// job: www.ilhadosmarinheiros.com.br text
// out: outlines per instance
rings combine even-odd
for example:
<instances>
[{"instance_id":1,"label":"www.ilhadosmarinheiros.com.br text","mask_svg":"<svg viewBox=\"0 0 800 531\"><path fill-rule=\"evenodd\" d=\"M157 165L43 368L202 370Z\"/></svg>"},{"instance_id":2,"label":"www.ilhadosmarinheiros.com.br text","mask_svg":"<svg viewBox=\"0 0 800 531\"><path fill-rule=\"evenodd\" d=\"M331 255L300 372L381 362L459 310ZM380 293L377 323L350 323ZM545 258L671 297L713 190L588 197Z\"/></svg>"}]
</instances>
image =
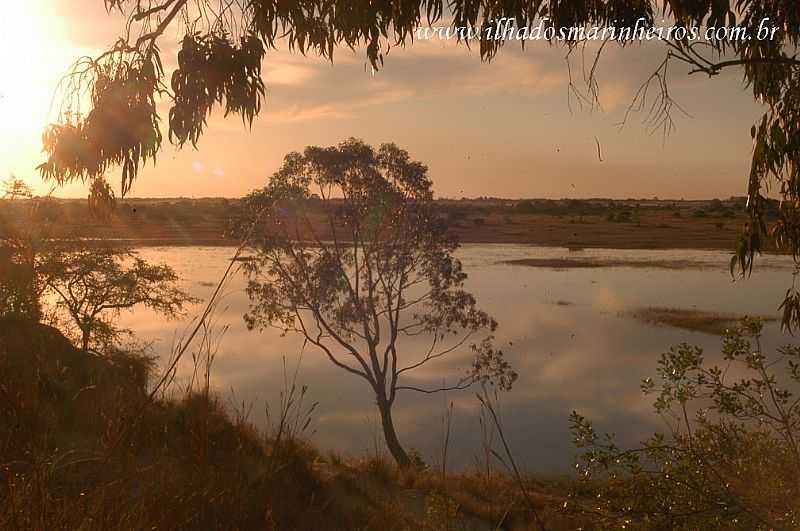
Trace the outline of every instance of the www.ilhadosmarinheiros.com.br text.
<instances>
[{"instance_id":1,"label":"www.ilhadosmarinheiros.com.br text","mask_svg":"<svg viewBox=\"0 0 800 531\"><path fill-rule=\"evenodd\" d=\"M508 40L528 41L536 40L576 42L591 40L604 41L608 40L627 41L637 40L646 41L656 40L699 41L733 41L744 42L752 40L773 40L779 28L772 25L769 19L763 19L757 28L753 29L741 26L694 27L675 25L649 26L646 19L641 18L632 26L592 26L554 27L548 17L543 17L536 26L517 26L515 19L503 17L484 27L458 26L433 26L417 28L415 38L423 40L437 39L446 40L457 39L462 41L489 40L503 41Z\"/></svg>"}]
</instances>

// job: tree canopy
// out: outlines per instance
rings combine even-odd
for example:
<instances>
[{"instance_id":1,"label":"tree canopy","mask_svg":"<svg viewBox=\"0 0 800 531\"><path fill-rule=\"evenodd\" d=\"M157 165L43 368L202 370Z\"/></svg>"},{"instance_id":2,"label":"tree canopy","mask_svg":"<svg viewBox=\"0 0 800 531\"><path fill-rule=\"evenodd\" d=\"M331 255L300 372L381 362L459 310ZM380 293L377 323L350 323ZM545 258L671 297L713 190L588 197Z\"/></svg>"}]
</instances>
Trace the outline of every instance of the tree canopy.
<instances>
[{"instance_id":1,"label":"tree canopy","mask_svg":"<svg viewBox=\"0 0 800 531\"><path fill-rule=\"evenodd\" d=\"M179 278L172 268L166 265L151 264L125 249L80 247L72 249L58 249L46 255L40 268L47 289L55 293L55 306L64 312L77 330L81 347L86 350L92 345L111 345L123 332L113 322L120 312L137 306L146 307L167 317L175 317L181 314L185 306L195 300L177 286Z\"/></svg>"}]
</instances>

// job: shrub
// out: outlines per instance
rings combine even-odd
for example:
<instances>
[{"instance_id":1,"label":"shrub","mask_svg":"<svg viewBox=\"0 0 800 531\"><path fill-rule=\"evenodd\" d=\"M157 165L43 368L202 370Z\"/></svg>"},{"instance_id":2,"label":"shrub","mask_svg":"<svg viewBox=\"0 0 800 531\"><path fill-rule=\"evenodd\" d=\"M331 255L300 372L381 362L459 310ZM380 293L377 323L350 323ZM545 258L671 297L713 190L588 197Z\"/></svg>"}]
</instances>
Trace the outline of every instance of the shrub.
<instances>
[{"instance_id":1,"label":"shrub","mask_svg":"<svg viewBox=\"0 0 800 531\"><path fill-rule=\"evenodd\" d=\"M23 260L19 253L9 247L0 245L0 317L7 316L19 316L38 321L41 317L41 308L34 269L29 262Z\"/></svg>"},{"instance_id":2,"label":"shrub","mask_svg":"<svg viewBox=\"0 0 800 531\"><path fill-rule=\"evenodd\" d=\"M800 515L800 452L796 441L800 440L800 408L791 387L800 383L800 347L786 346L770 357L761 348L761 322L745 319L737 330L729 331L722 349L723 367L706 364L702 349L684 344L675 347L661 357L656 379L647 379L642 383L643 392L656 395L654 408L661 417L672 419L670 433L653 435L640 448L622 449L615 444L612 436L599 437L589 421L575 412L572 416L572 427L577 446L584 449L582 475L595 489L590 510L595 519L595 529L725 529L759 530L796 528ZM584 510L579 501L576 510ZM783 368L781 375L772 371Z\"/></svg>"},{"instance_id":3,"label":"shrub","mask_svg":"<svg viewBox=\"0 0 800 531\"><path fill-rule=\"evenodd\" d=\"M150 360L139 353L113 352L101 357L75 348L56 329L14 317L0 320L0 456L0 529L84 529L90 531L136 529L321 529L325 520L319 508L322 502L321 488L306 453L282 451L278 462L267 453L264 439L247 424L232 421L216 399L207 393L191 393L176 401L152 400L146 391ZM345 522L325 529L356 529L356 522L332 508L328 517Z\"/></svg>"},{"instance_id":4,"label":"shrub","mask_svg":"<svg viewBox=\"0 0 800 531\"><path fill-rule=\"evenodd\" d=\"M521 214L532 214L537 212L538 210L533 202L529 200L522 200L524 201L517 202L514 207L515 211Z\"/></svg>"}]
</instances>

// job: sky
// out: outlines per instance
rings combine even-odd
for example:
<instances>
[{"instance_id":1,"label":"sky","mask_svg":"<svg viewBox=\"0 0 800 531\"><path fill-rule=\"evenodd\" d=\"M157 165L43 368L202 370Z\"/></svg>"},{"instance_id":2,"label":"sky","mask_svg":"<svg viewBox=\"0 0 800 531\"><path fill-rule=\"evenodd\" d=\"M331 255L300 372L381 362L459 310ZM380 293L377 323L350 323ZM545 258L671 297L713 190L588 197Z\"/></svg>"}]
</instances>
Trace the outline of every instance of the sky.
<instances>
[{"instance_id":1,"label":"sky","mask_svg":"<svg viewBox=\"0 0 800 531\"><path fill-rule=\"evenodd\" d=\"M373 73L362 50L336 50L334 62L290 52L284 47L268 51L262 67L267 90L266 104L250 129L237 117L224 118L215 111L196 151L189 146L178 152L166 142L156 164L142 168L130 194L136 197L237 197L264 185L287 153L312 145L333 145L352 135L374 145L392 141L428 166L437 197L576 198L585 197L694 199L745 195L751 150L750 127L763 113L735 70L713 78L687 75L687 69L675 63L670 78L670 93L688 114L677 116L675 132L667 136L649 131L642 114L633 114L623 128L619 125L639 86L658 65L666 51L657 42L622 48L606 46L599 68L601 110L570 104L565 49L540 42L528 43L523 51L518 43L509 42L491 63L481 62L478 52L446 40L416 41L411 47L391 49L381 70ZM82 55L97 55L113 43L124 28L124 18L106 13L102 0L29 0L8 3L0 27L0 180L13 173L42 194L52 190L54 184L42 182L34 168L46 159L41 150L41 130L57 113L51 104L59 80L72 62ZM86 197L88 187L80 182L54 189L54 196ZM181 38L178 26L161 40L165 60ZM581 77L580 55L573 57L573 77ZM118 172L110 172L109 181L119 189ZM166 121L167 107L162 105L162 119Z\"/></svg>"}]
</instances>

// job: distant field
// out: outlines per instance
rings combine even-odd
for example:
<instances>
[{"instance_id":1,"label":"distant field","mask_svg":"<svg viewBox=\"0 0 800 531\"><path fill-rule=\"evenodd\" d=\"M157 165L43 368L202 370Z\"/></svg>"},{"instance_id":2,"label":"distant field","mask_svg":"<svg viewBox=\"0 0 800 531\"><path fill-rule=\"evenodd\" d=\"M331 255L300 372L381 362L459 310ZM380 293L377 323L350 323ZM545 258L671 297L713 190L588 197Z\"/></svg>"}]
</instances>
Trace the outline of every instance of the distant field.
<instances>
[{"instance_id":1,"label":"distant field","mask_svg":"<svg viewBox=\"0 0 800 531\"><path fill-rule=\"evenodd\" d=\"M700 201L626 200L589 199L585 200L518 200L488 199L484 200L438 200L437 209L463 243L518 243L575 248L660 249L678 248L697 249L731 249L745 220L744 202L740 199ZM236 242L225 235L229 219L236 214L239 201L235 199L210 198L206 199L128 199L121 201L110 220L101 221L92 216L85 200L50 199L42 202L35 213L38 223L50 222L62 237L117 239L136 245L232 245ZM0 201L0 231L3 224L18 224L24 219L27 205L23 202Z\"/></svg>"}]
</instances>

